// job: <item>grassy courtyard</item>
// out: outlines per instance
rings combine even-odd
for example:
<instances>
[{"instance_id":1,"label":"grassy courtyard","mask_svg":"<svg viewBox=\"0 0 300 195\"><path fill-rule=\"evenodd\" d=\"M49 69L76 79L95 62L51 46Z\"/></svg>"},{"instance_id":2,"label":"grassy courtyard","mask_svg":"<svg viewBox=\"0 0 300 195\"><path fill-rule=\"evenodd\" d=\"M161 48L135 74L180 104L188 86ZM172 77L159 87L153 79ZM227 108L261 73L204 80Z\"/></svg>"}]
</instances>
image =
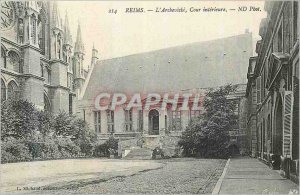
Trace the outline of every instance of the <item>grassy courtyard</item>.
<instances>
[{"instance_id":1,"label":"grassy courtyard","mask_svg":"<svg viewBox=\"0 0 300 195\"><path fill-rule=\"evenodd\" d=\"M215 185L224 168L226 161L217 159L204 159L178 158L180 159L156 160L157 161L149 160L123 160L101 159L63 160L33 162L15 163L2 165L1 174L1 192L11 192L19 194L71 194L75 192L82 194L89 194L93 193L97 194L106 193L120 194L127 193L153 193L157 194L192 193L199 194L210 193Z\"/></svg>"}]
</instances>

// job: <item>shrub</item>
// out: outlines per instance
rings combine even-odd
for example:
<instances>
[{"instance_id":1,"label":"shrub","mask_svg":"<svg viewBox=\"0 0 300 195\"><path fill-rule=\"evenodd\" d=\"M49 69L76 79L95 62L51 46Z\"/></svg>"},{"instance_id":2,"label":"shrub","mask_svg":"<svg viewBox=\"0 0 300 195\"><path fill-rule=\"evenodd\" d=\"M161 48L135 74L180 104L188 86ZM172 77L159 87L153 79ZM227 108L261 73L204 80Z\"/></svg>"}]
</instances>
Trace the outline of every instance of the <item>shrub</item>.
<instances>
[{"instance_id":1,"label":"shrub","mask_svg":"<svg viewBox=\"0 0 300 195\"><path fill-rule=\"evenodd\" d=\"M19 140L12 137L4 139L1 143L1 161L4 162L12 162L23 161L27 161L32 159L32 157L29 151L29 149L26 145L24 140Z\"/></svg>"},{"instance_id":2,"label":"shrub","mask_svg":"<svg viewBox=\"0 0 300 195\"><path fill-rule=\"evenodd\" d=\"M24 100L16 100L14 101L6 101L1 104L1 125L2 155L1 157L3 162L14 162L27 160L42 159L73 158L83 154L86 156L91 156L93 152L96 135L90 132L88 125L85 121L69 114L65 112L61 112L55 116L51 113L37 110L33 104ZM113 141L109 147L115 147ZM104 151L109 151L107 147Z\"/></svg>"},{"instance_id":3,"label":"shrub","mask_svg":"<svg viewBox=\"0 0 300 195\"><path fill-rule=\"evenodd\" d=\"M98 157L109 157L109 153L107 144L106 142L102 144L99 144L94 147L93 156Z\"/></svg>"},{"instance_id":4,"label":"shrub","mask_svg":"<svg viewBox=\"0 0 300 195\"><path fill-rule=\"evenodd\" d=\"M12 101L8 101L2 102L1 107L1 138L2 140L6 138L7 137L13 137L17 139L23 139L30 138L32 133L32 132L36 130L38 126L38 112L34 105L34 104L31 103L25 100L20 100L14 101L16 100Z\"/></svg>"},{"instance_id":5,"label":"shrub","mask_svg":"<svg viewBox=\"0 0 300 195\"><path fill-rule=\"evenodd\" d=\"M58 147L58 149L61 155L61 157L65 158L69 158L76 157L79 155L80 151L80 147L75 144L70 138L65 138L61 137L63 138L57 138L56 143Z\"/></svg>"},{"instance_id":6,"label":"shrub","mask_svg":"<svg viewBox=\"0 0 300 195\"><path fill-rule=\"evenodd\" d=\"M58 146L56 142L52 139L48 139L50 138L46 139L43 145L42 150L42 155L43 159L56 159L61 158L62 155L61 154L58 148Z\"/></svg>"},{"instance_id":7,"label":"shrub","mask_svg":"<svg viewBox=\"0 0 300 195\"><path fill-rule=\"evenodd\" d=\"M110 157L108 156L112 155L116 156L118 151L118 140L113 137L109 137L109 138L106 142L102 144L96 145L93 152L93 156L98 157Z\"/></svg>"}]
</instances>

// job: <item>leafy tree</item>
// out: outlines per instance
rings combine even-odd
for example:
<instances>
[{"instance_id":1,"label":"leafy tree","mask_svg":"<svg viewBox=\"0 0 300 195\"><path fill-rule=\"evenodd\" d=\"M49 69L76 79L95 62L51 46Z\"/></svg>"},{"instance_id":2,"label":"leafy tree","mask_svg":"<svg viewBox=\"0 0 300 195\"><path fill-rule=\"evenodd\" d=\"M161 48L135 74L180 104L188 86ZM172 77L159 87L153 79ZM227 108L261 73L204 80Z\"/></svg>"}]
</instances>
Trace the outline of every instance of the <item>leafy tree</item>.
<instances>
[{"instance_id":1,"label":"leafy tree","mask_svg":"<svg viewBox=\"0 0 300 195\"><path fill-rule=\"evenodd\" d=\"M54 131L53 122L54 124L54 117L50 112L44 111L40 111L38 114L38 122L39 120L38 129L39 131L42 135L45 140L45 137L51 133L55 132Z\"/></svg>"},{"instance_id":2,"label":"leafy tree","mask_svg":"<svg viewBox=\"0 0 300 195\"><path fill-rule=\"evenodd\" d=\"M73 123L74 117L70 116L68 113L64 112L60 112L59 114L55 116L53 126L55 135L60 136L72 136L74 134L73 127Z\"/></svg>"},{"instance_id":3,"label":"leafy tree","mask_svg":"<svg viewBox=\"0 0 300 195\"><path fill-rule=\"evenodd\" d=\"M186 155L191 155L205 157L212 157L225 158L229 155L227 147L229 143L229 130L234 129L237 124L237 116L235 113L236 106L236 102L230 99L229 95L235 91L236 87L231 85L227 85L216 89L210 89L206 95L204 101L203 105L205 109L205 113L197 120L193 120L189 125L186 130L183 134L181 139L178 144L184 147Z\"/></svg>"},{"instance_id":4,"label":"leafy tree","mask_svg":"<svg viewBox=\"0 0 300 195\"><path fill-rule=\"evenodd\" d=\"M39 123L38 120L38 112L34 105L34 104L31 103L25 100L14 100L12 101L6 101L2 103L1 108L1 137L2 141L5 137L13 137L17 139L23 139L28 138L33 136L33 132L37 129Z\"/></svg>"}]
</instances>

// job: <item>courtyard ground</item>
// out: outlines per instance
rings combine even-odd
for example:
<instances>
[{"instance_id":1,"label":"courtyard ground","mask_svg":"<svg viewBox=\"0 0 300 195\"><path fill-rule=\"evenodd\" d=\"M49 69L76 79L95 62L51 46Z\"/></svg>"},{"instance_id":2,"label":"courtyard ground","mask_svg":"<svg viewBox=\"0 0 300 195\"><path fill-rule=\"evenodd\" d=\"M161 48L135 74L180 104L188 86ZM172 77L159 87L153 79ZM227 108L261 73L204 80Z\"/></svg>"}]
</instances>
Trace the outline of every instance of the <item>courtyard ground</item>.
<instances>
[{"instance_id":1,"label":"courtyard ground","mask_svg":"<svg viewBox=\"0 0 300 195\"><path fill-rule=\"evenodd\" d=\"M75 193L86 194L97 194L104 193L121 194L125 193L172 194L182 193L186 194L193 193L197 193L202 194L207 193L211 193L221 174L226 163L226 160L212 159L202 159L181 158L177 159L157 160L125 160L103 159L92 159L60 160L34 162L14 163L1 165L1 195L3 192L17 194L71 194Z\"/></svg>"}]
</instances>

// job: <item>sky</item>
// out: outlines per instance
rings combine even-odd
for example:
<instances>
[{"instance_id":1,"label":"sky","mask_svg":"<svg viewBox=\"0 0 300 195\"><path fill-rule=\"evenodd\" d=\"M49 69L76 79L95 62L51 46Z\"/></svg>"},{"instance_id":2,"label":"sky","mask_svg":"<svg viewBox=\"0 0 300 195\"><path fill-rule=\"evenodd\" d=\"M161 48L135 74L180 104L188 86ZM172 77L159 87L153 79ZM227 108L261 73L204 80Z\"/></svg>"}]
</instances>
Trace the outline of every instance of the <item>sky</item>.
<instances>
[{"instance_id":1,"label":"sky","mask_svg":"<svg viewBox=\"0 0 300 195\"><path fill-rule=\"evenodd\" d=\"M84 63L86 68L90 64L91 58L91 51L94 45L99 52L98 56L100 60L124 56L132 54L155 50L190 43L211 40L241 34L247 29L253 34L253 44L261 38L258 34L261 19L266 17L263 1L163 1L82 1L58 1L61 17L64 19L66 11L68 12L70 28L74 42L75 42L78 23L81 25L82 37L85 47L86 53ZM180 8L185 7L188 13L158 13L154 12L136 13L125 13L126 8L144 8L144 10L156 10L156 8ZM198 8L208 7L227 8L228 12L205 12L189 12L191 7ZM247 6L247 11L243 12L237 11L239 6ZM254 12L249 10L250 6L258 7L261 11ZM116 14L109 13L110 9L118 10ZM236 11L231 11L228 9L236 9Z\"/></svg>"}]
</instances>

